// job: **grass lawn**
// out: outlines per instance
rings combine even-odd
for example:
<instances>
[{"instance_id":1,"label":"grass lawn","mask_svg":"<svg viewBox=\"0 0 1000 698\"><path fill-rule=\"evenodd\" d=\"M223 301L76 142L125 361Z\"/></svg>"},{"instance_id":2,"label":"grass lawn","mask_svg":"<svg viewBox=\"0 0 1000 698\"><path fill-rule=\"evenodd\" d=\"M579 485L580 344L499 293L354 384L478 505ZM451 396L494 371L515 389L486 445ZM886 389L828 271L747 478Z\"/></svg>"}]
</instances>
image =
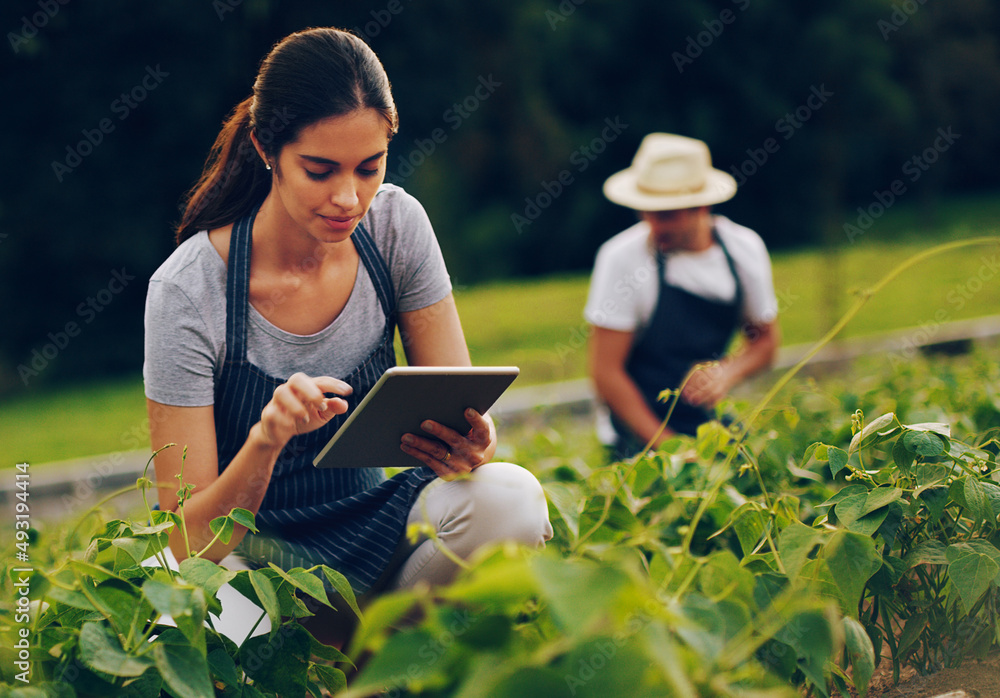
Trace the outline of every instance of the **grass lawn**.
<instances>
[{"instance_id":1,"label":"grass lawn","mask_svg":"<svg viewBox=\"0 0 1000 698\"><path fill-rule=\"evenodd\" d=\"M801 250L776 253L773 257L775 287L779 298L780 322L785 344L811 343L822 336L852 303L857 291L871 286L898 264L940 242L1000 234L1000 195L955 198L939 206L933 218L918 210L897 205L864 234L834 251ZM517 386L584 377L587 329L581 314L587 293L588 273L563 276L489 284L456 290L456 298L474 363L482 365L519 365L522 370ZM0 407L0 439L3 468L21 462L37 463L147 447L141 378L134 377L13 398ZM1000 246L965 247L932 258L909 270L872 299L843 332L844 338L1000 313Z\"/></svg>"}]
</instances>

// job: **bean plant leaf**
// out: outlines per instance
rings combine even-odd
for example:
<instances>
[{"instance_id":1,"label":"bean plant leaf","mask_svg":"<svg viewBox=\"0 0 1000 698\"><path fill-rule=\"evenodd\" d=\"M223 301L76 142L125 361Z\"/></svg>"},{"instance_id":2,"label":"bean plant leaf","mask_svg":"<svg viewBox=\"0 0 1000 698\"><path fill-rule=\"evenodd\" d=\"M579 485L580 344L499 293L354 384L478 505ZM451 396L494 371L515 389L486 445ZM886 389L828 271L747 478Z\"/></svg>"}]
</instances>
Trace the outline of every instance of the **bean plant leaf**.
<instances>
[{"instance_id":1,"label":"bean plant leaf","mask_svg":"<svg viewBox=\"0 0 1000 698\"><path fill-rule=\"evenodd\" d=\"M905 658L908 651L920 637L923 631L927 626L928 616L924 613L916 613L907 619L898 641L897 652L901 658Z\"/></svg>"},{"instance_id":2,"label":"bean plant leaf","mask_svg":"<svg viewBox=\"0 0 1000 698\"><path fill-rule=\"evenodd\" d=\"M139 611L140 593L138 588L127 582L115 579L110 579L101 583L91 590L85 593L88 598L104 617L108 619L116 632L123 636L127 636L131 625Z\"/></svg>"},{"instance_id":3,"label":"bean plant leaf","mask_svg":"<svg viewBox=\"0 0 1000 698\"><path fill-rule=\"evenodd\" d=\"M840 523L849 530L868 536L874 535L888 514L888 510L884 508L869 512L868 508L869 494L865 492L852 495L842 500L835 506L834 510Z\"/></svg>"},{"instance_id":4,"label":"bean plant leaf","mask_svg":"<svg viewBox=\"0 0 1000 698\"><path fill-rule=\"evenodd\" d=\"M935 522L940 519L949 501L949 488L941 486L934 486L919 491L918 498L928 507L928 515L931 521Z\"/></svg>"},{"instance_id":5,"label":"bean plant leaf","mask_svg":"<svg viewBox=\"0 0 1000 698\"><path fill-rule=\"evenodd\" d=\"M767 523L757 503L748 502L741 505L733 511L730 517L744 556L748 555L755 549L763 534Z\"/></svg>"},{"instance_id":6,"label":"bean plant leaf","mask_svg":"<svg viewBox=\"0 0 1000 698\"><path fill-rule=\"evenodd\" d=\"M895 434L901 426L894 413L890 412L882 415L868 424L852 438L849 451L853 453L861 449L866 449Z\"/></svg>"},{"instance_id":7,"label":"bean plant leaf","mask_svg":"<svg viewBox=\"0 0 1000 698\"><path fill-rule=\"evenodd\" d=\"M213 679L220 681L229 686L236 687L240 680L240 675L233 658L226 650L220 647L215 649L208 653L207 660Z\"/></svg>"},{"instance_id":8,"label":"bean plant leaf","mask_svg":"<svg viewBox=\"0 0 1000 698\"><path fill-rule=\"evenodd\" d=\"M229 543L235 530L234 520L228 516L220 516L210 521L209 525L213 535L218 535L220 541L224 544Z\"/></svg>"},{"instance_id":9,"label":"bean plant leaf","mask_svg":"<svg viewBox=\"0 0 1000 698\"><path fill-rule=\"evenodd\" d=\"M975 548L967 543L959 543L948 546L946 553L949 576L960 597L964 609L968 613L994 580L1000 575L1000 564L990 555Z\"/></svg>"},{"instance_id":10,"label":"bean plant leaf","mask_svg":"<svg viewBox=\"0 0 1000 698\"><path fill-rule=\"evenodd\" d=\"M236 507L230 512L229 517L236 523L245 527L254 533L258 533L259 532L255 524L255 517L253 513L247 509Z\"/></svg>"},{"instance_id":11,"label":"bean plant leaf","mask_svg":"<svg viewBox=\"0 0 1000 698\"><path fill-rule=\"evenodd\" d=\"M209 560L202 558L187 558L179 563L180 576L188 583L203 589L209 597L215 597L221 587L237 576L238 572L224 568Z\"/></svg>"},{"instance_id":12,"label":"bean plant leaf","mask_svg":"<svg viewBox=\"0 0 1000 698\"><path fill-rule=\"evenodd\" d=\"M904 560L910 569L922 564L940 565L948 563L945 544L935 539L929 539L921 542L911 550Z\"/></svg>"},{"instance_id":13,"label":"bean plant leaf","mask_svg":"<svg viewBox=\"0 0 1000 698\"><path fill-rule=\"evenodd\" d=\"M324 586L320 578L309 572L301 568L297 568L287 571L282 569L273 563L269 563L269 567L274 571L283 579L295 588L304 592L321 603L332 608L333 606L328 597Z\"/></svg>"},{"instance_id":14,"label":"bean plant leaf","mask_svg":"<svg viewBox=\"0 0 1000 698\"><path fill-rule=\"evenodd\" d=\"M272 639L277 633L281 625L281 614L279 602L274 585L269 575L262 570L251 570L248 574L248 578L253 589L256 594L261 605L268 615L271 625L270 635Z\"/></svg>"},{"instance_id":15,"label":"bean plant leaf","mask_svg":"<svg viewBox=\"0 0 1000 698\"><path fill-rule=\"evenodd\" d=\"M579 536L579 523L583 498L579 487L573 483L557 482L548 482L543 485L547 500L556 511L569 530L574 542Z\"/></svg>"},{"instance_id":16,"label":"bean plant leaf","mask_svg":"<svg viewBox=\"0 0 1000 698\"><path fill-rule=\"evenodd\" d=\"M997 485L990 482L980 482L983 489L984 495L989 503L992 510L992 516L1000 520L1000 486Z\"/></svg>"},{"instance_id":17,"label":"bean plant leaf","mask_svg":"<svg viewBox=\"0 0 1000 698\"><path fill-rule=\"evenodd\" d=\"M139 564L148 557L147 552L149 545L149 540L145 539L130 537L125 537L112 540L111 544L128 555L128 556L135 564Z\"/></svg>"},{"instance_id":18,"label":"bean plant leaf","mask_svg":"<svg viewBox=\"0 0 1000 698\"><path fill-rule=\"evenodd\" d=\"M936 456L945 452L945 443L939 436L932 432L926 431L919 431L907 430L903 436L903 441L906 448L918 455L926 457ZM912 429L912 427L907 427L907 429Z\"/></svg>"},{"instance_id":19,"label":"bean plant leaf","mask_svg":"<svg viewBox=\"0 0 1000 698\"><path fill-rule=\"evenodd\" d=\"M828 462L831 473L831 477L835 478L839 472L847 467L848 459L848 453L842 449L834 447L829 447L828 452Z\"/></svg>"},{"instance_id":20,"label":"bean plant leaf","mask_svg":"<svg viewBox=\"0 0 1000 698\"><path fill-rule=\"evenodd\" d=\"M834 533L830 540L823 549L823 556L827 563L827 568L843 599L842 610L846 616L857 618L858 607L864 587L869 579L882 565L882 559L877 550L874 542L870 537L848 531L841 530Z\"/></svg>"},{"instance_id":21,"label":"bean plant leaf","mask_svg":"<svg viewBox=\"0 0 1000 698\"><path fill-rule=\"evenodd\" d=\"M193 646L205 652L205 640L204 623L207 612L207 605L204 592L200 587L164 582L149 578L142 586L142 593L156 611L171 617Z\"/></svg>"},{"instance_id":22,"label":"bean plant leaf","mask_svg":"<svg viewBox=\"0 0 1000 698\"><path fill-rule=\"evenodd\" d=\"M902 438L897 438L892 447L892 459L897 468L905 474L909 474L912 465L915 459L915 454L911 450L907 448Z\"/></svg>"},{"instance_id":23,"label":"bean plant leaf","mask_svg":"<svg viewBox=\"0 0 1000 698\"><path fill-rule=\"evenodd\" d=\"M156 666L170 690L171 694L179 698L203 698L214 695L214 688L210 677L208 664L205 653L190 645L173 642L166 642L162 639L154 643L152 653Z\"/></svg>"},{"instance_id":24,"label":"bean plant leaf","mask_svg":"<svg viewBox=\"0 0 1000 698\"><path fill-rule=\"evenodd\" d=\"M331 585L349 605L359 619L363 619L363 616L358 605L353 589L345 576L329 567L322 565L320 568L327 580Z\"/></svg>"},{"instance_id":25,"label":"bean plant leaf","mask_svg":"<svg viewBox=\"0 0 1000 698\"><path fill-rule=\"evenodd\" d=\"M805 525L800 522L793 522L782 531L777 540L778 553L789 579L794 580L798 575L814 547L820 543L824 536L823 532Z\"/></svg>"},{"instance_id":26,"label":"bean plant leaf","mask_svg":"<svg viewBox=\"0 0 1000 698\"><path fill-rule=\"evenodd\" d=\"M854 685L862 697L867 695L868 686L875 669L875 653L870 637L862 625L856 620L852 618L842 618L845 646L851 663Z\"/></svg>"},{"instance_id":27,"label":"bean plant leaf","mask_svg":"<svg viewBox=\"0 0 1000 698\"><path fill-rule=\"evenodd\" d=\"M986 496L982 486L978 479L971 476L967 476L964 483L963 492L966 507L977 525L991 517L992 507Z\"/></svg>"},{"instance_id":28,"label":"bean plant leaf","mask_svg":"<svg viewBox=\"0 0 1000 698\"><path fill-rule=\"evenodd\" d=\"M543 595L547 599L556 623L572 635L582 634L598 617L604 615L614 604L615 599L629 586L629 578L625 573L610 565L598 565L582 560L572 562L549 555L539 555L530 561L530 567Z\"/></svg>"},{"instance_id":29,"label":"bean plant leaf","mask_svg":"<svg viewBox=\"0 0 1000 698\"><path fill-rule=\"evenodd\" d=\"M345 673L340 669L323 665L316 665L315 670L319 679L322 683L324 688L332 695L345 688L347 683Z\"/></svg>"},{"instance_id":30,"label":"bean plant leaf","mask_svg":"<svg viewBox=\"0 0 1000 698\"><path fill-rule=\"evenodd\" d=\"M310 646L310 640L307 631L298 623L292 623L284 627L281 633L274 637L261 635L250 638L241 647L239 653L240 665L254 681L258 688L276 693L284 698L300 698L305 697Z\"/></svg>"},{"instance_id":31,"label":"bean plant leaf","mask_svg":"<svg viewBox=\"0 0 1000 698\"><path fill-rule=\"evenodd\" d=\"M79 639L80 660L90 668L113 676L126 677L139 676L153 665L153 661L146 657L139 657L124 651L116 634L110 627L98 622L86 622L81 629Z\"/></svg>"}]
</instances>

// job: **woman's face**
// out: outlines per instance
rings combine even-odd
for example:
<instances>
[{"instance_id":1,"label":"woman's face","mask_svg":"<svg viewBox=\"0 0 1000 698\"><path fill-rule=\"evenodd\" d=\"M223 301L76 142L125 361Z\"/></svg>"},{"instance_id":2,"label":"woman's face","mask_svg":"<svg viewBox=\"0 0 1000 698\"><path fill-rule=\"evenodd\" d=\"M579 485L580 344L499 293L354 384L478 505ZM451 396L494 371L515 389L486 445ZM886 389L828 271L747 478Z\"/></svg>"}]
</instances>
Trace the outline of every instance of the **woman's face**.
<instances>
[{"instance_id":1,"label":"woman's face","mask_svg":"<svg viewBox=\"0 0 1000 698\"><path fill-rule=\"evenodd\" d=\"M336 242L347 240L366 213L385 175L389 131L383 118L375 109L365 108L340 116L326 118L302 129L297 139L281 148L270 193L283 205L291 224L307 236L321 242Z\"/></svg>"}]
</instances>

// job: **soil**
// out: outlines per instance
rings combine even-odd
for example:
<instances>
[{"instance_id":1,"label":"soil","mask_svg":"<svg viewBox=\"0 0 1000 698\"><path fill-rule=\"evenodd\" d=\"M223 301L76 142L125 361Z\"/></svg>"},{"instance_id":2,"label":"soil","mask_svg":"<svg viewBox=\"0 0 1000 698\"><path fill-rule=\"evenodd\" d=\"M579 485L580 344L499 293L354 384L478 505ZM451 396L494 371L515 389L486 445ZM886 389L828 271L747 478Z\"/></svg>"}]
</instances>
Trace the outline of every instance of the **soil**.
<instances>
[{"instance_id":1,"label":"soil","mask_svg":"<svg viewBox=\"0 0 1000 698\"><path fill-rule=\"evenodd\" d=\"M891 665L887 666L887 660L882 662L871 682L868 698L945 698L1000 698L1000 653L995 653L982 661L968 660L958 668L942 670L932 675L920 676L912 668L901 671L900 683L896 686L892 685Z\"/></svg>"}]
</instances>

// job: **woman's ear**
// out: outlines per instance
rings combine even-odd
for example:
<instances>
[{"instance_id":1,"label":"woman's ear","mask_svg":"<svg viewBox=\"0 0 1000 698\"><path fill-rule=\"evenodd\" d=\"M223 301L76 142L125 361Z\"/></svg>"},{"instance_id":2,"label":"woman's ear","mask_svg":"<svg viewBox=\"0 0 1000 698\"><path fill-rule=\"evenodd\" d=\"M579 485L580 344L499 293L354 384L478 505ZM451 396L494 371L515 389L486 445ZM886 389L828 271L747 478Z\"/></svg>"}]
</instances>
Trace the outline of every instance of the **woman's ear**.
<instances>
[{"instance_id":1,"label":"woman's ear","mask_svg":"<svg viewBox=\"0 0 1000 698\"><path fill-rule=\"evenodd\" d=\"M250 135L251 140L255 149L265 165L266 169L270 170L272 166L263 149L256 135L255 131L251 130Z\"/></svg>"}]
</instances>

